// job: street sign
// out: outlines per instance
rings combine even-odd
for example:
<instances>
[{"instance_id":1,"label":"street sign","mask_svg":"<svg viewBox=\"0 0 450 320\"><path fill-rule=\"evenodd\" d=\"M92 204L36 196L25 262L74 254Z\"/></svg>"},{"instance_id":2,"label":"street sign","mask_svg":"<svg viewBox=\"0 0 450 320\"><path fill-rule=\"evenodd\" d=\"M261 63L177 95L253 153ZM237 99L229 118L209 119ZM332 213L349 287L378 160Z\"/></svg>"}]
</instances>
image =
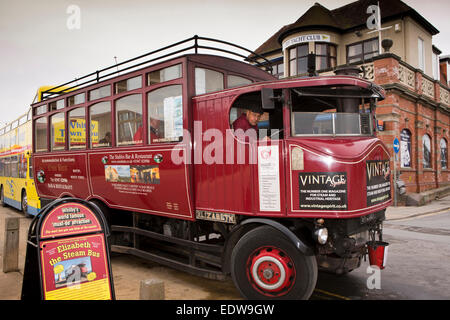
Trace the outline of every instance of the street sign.
<instances>
[{"instance_id":1,"label":"street sign","mask_svg":"<svg viewBox=\"0 0 450 320\"><path fill-rule=\"evenodd\" d=\"M397 137L395 137L393 144L393 148L395 153L397 154L399 152L400 148L400 143Z\"/></svg>"}]
</instances>

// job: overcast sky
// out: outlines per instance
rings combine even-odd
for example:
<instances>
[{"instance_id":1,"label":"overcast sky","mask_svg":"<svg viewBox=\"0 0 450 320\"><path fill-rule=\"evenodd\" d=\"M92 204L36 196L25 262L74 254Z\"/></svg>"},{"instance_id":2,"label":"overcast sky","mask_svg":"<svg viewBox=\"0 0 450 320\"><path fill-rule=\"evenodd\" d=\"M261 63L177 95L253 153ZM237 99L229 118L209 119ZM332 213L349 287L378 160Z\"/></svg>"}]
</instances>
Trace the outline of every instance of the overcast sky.
<instances>
[{"instance_id":1,"label":"overcast sky","mask_svg":"<svg viewBox=\"0 0 450 320\"><path fill-rule=\"evenodd\" d=\"M0 0L0 127L26 112L39 86L60 84L114 63L115 55L119 62L197 34L203 36L226 40L254 50L284 25L294 22L317 1L329 9L334 9L354 1L352 0L214 0L131 0L127 1L111 0L16 0L12 1ZM450 2L446 0L404 0L437 28L441 33L433 38L433 43L446 54L450 54ZM67 24L75 28L73 11L67 12L72 4L80 8L80 28L70 29Z\"/></svg>"}]
</instances>

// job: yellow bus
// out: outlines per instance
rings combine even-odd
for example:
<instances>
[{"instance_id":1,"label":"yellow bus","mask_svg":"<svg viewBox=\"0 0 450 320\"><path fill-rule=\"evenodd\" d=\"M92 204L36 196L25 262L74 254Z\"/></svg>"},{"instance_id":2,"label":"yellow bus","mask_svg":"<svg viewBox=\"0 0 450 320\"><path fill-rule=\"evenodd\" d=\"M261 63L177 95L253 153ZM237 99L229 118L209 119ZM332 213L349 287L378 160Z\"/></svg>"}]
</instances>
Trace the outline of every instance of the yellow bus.
<instances>
[{"instance_id":1,"label":"yellow bus","mask_svg":"<svg viewBox=\"0 0 450 320\"><path fill-rule=\"evenodd\" d=\"M0 202L2 206L9 205L22 211L28 216L33 216L40 212L41 206L41 202L37 194L33 175L31 154L32 152L32 112L30 107L28 112L0 129ZM59 93L59 91L71 91L75 88L62 87L52 90L53 86L41 86L37 91L35 98L33 103L41 101L43 94ZM60 144L64 145L65 141L55 134L55 144ZM85 119L76 119L76 123L77 127L84 124ZM77 137L73 137L70 143L77 143ZM58 108L60 106L56 105L54 107ZM85 137L80 138L85 140Z\"/></svg>"},{"instance_id":2,"label":"yellow bus","mask_svg":"<svg viewBox=\"0 0 450 320\"><path fill-rule=\"evenodd\" d=\"M32 117L30 109L27 113L0 129L0 203L4 206L8 205L23 211L27 215L35 215L41 210L41 204L35 188L33 177L31 154L32 150Z\"/></svg>"}]
</instances>

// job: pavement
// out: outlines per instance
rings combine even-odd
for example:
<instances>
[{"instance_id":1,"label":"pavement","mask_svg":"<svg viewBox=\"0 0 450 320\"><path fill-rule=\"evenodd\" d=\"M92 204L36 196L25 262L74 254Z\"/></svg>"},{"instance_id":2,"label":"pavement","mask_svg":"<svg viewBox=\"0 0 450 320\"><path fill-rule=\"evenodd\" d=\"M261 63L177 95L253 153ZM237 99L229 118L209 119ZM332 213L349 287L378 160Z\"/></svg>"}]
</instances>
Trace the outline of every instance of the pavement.
<instances>
[{"instance_id":1,"label":"pavement","mask_svg":"<svg viewBox=\"0 0 450 320\"><path fill-rule=\"evenodd\" d=\"M20 300L23 274L25 257L28 227L31 220L26 218L17 211L9 208L4 209L0 207L0 300ZM120 257L116 259L112 259L112 266L113 270L116 295L117 299L138 299L139 277L139 272L143 280L155 276L160 276L161 273L152 275L147 263L139 262L142 266L132 263L126 256L123 260ZM421 216L430 216L446 212L450 212L450 195L420 207L389 207L386 211L386 223L406 220ZM5 217L20 217L19 248L19 271L3 273L3 259L5 231ZM177 280L172 284L169 282L169 288L166 288L166 300L179 299L186 299L186 294L194 299L219 299L223 298L221 295L215 296L206 295L202 292L201 287L196 289L194 285L189 279L183 280L184 275L180 275L177 271L173 271L177 276ZM237 296L231 283L217 284L214 282L213 286L225 286L220 290L233 296ZM123 274L133 273L137 277L132 287L126 287L131 285L129 280L120 281L122 277L121 273L122 268L126 268ZM165 269L167 274L167 282L175 277L169 276L172 271ZM190 294L190 290L198 290L198 294ZM205 281L214 281L210 280L205 279ZM158 269L157 264L155 269Z\"/></svg>"},{"instance_id":2,"label":"pavement","mask_svg":"<svg viewBox=\"0 0 450 320\"><path fill-rule=\"evenodd\" d=\"M408 219L417 217L422 216L431 215L444 212L450 210L450 195L433 201L426 205L422 206L414 207L408 206L388 207L386 210L386 221L394 221Z\"/></svg>"}]
</instances>

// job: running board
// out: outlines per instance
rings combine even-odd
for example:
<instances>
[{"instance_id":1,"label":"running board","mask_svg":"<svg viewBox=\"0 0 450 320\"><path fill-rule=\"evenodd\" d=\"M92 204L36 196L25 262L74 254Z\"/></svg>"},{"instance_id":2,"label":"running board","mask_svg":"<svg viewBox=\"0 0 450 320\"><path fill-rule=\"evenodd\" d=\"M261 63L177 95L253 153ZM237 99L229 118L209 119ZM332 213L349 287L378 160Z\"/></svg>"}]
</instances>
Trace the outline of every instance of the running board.
<instances>
[{"instance_id":1,"label":"running board","mask_svg":"<svg viewBox=\"0 0 450 320\"><path fill-rule=\"evenodd\" d=\"M111 251L117 253L125 254L129 254L148 260L182 271L187 272L194 275L203 277L208 279L219 280L223 281L228 279L227 275L221 272L193 266L182 262L145 251L131 247L115 245L111 245Z\"/></svg>"},{"instance_id":2,"label":"running board","mask_svg":"<svg viewBox=\"0 0 450 320\"><path fill-rule=\"evenodd\" d=\"M165 235L158 233L134 227L123 226L115 225L111 225L111 232L118 232L135 234L140 235L157 240L163 241L176 244L184 247L191 248L197 250L206 252L222 254L223 250L223 246L211 244L205 244L198 242L187 240Z\"/></svg>"}]
</instances>

